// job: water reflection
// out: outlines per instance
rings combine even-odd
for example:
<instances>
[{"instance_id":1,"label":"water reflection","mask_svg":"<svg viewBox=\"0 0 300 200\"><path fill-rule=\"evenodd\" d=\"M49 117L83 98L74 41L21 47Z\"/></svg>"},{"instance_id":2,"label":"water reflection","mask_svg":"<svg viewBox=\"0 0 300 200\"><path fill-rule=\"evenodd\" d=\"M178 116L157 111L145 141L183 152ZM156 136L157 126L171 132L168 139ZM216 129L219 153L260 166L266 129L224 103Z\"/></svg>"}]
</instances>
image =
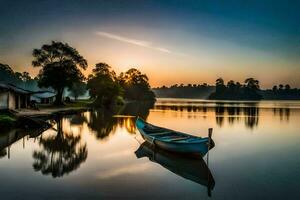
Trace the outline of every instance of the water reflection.
<instances>
[{"instance_id":1,"label":"water reflection","mask_svg":"<svg viewBox=\"0 0 300 200\"><path fill-rule=\"evenodd\" d=\"M145 142L140 145L140 146L135 153L137 158L148 157L150 161L154 162L159 164L168 170L178 175L179 176L192 181L199 184L207 187L208 192L208 196L211 196L211 190L215 187L215 182L213 177L208 167L202 157L191 157L186 155L176 154L171 153L151 146Z\"/></svg>"},{"instance_id":2,"label":"water reflection","mask_svg":"<svg viewBox=\"0 0 300 200\"><path fill-rule=\"evenodd\" d=\"M2 149L1 151L0 149L0 160L3 156L4 158L7 154L7 153L6 149Z\"/></svg>"},{"instance_id":3,"label":"water reflection","mask_svg":"<svg viewBox=\"0 0 300 200\"><path fill-rule=\"evenodd\" d=\"M132 102L127 104L120 110L119 114L124 115L138 116L146 120L149 114L150 109L154 107L154 102Z\"/></svg>"},{"instance_id":4,"label":"water reflection","mask_svg":"<svg viewBox=\"0 0 300 200\"><path fill-rule=\"evenodd\" d=\"M171 111L175 111L181 113L187 112L191 114L188 115L189 119L192 115L194 118L199 117L207 118L208 113L213 113L215 117L216 124L221 127L224 126L226 120L230 125L237 123L244 122L245 127L251 129L259 125L260 112L263 110L265 111L269 110L273 110L273 114L276 116L279 116L281 121L289 121L290 112L290 108L286 107L285 108L275 107L276 108L260 107L259 102L216 102L212 103L204 102L199 103L193 102L192 103L188 102L182 102L184 103L177 102L177 104L170 104L162 102L157 104L154 108L163 112ZM200 112L203 115L199 115Z\"/></svg>"},{"instance_id":5,"label":"water reflection","mask_svg":"<svg viewBox=\"0 0 300 200\"><path fill-rule=\"evenodd\" d=\"M70 199L74 197L81 199L143 199L147 198L170 199L209 199L206 194L206 189L212 189L213 197L217 199L230 199L234 196L238 199L253 199L258 197L262 199L298 199L297 186L299 179L299 136L300 102L275 102L262 104L233 104L216 102L203 104L194 103L179 103L173 106L174 111L167 105L159 109L159 103L149 112L149 108L143 107L137 108L138 104L133 104L118 111L97 112L88 112L67 116L52 121L53 128L46 131L41 135L33 134L19 130L12 130L5 133L0 130L0 177L3 179L0 192L3 199L24 197L30 199L40 198L45 199L49 198L49 193L55 199ZM154 124L203 137L207 136L206 130L209 126L214 128L213 138L217 145L209 154L209 165L204 163L202 159L194 160L187 157L180 157L146 147L138 145L135 139L142 140L139 134L135 135L134 115L139 115ZM99 132L107 137L97 139ZM56 195L53 190L60 190ZM184 104L191 106L186 109ZM216 118L221 122L216 124ZM57 180L52 177L62 177ZM144 157L139 159L135 157Z\"/></svg>"},{"instance_id":6,"label":"water reflection","mask_svg":"<svg viewBox=\"0 0 300 200\"><path fill-rule=\"evenodd\" d=\"M17 129L13 129L11 130L7 130L6 132L2 132L0 135L0 159L6 157L6 155L9 160L10 158L10 154L11 146L14 146L12 145L20 140L24 140L22 141L23 145L23 148L25 148L25 139L34 138L40 134L41 134L41 130L40 129L24 130Z\"/></svg>"},{"instance_id":7,"label":"water reflection","mask_svg":"<svg viewBox=\"0 0 300 200\"><path fill-rule=\"evenodd\" d=\"M275 108L273 109L273 113L275 116L279 116L281 121L289 121L290 113L290 109L288 108Z\"/></svg>"},{"instance_id":8,"label":"water reflection","mask_svg":"<svg viewBox=\"0 0 300 200\"><path fill-rule=\"evenodd\" d=\"M101 139L102 140L106 138L111 134L113 134L115 133L116 125L116 120L113 118L114 112L110 110L104 109L100 110L98 110L90 113L89 118L88 125L90 129L94 132L97 139Z\"/></svg>"},{"instance_id":9,"label":"water reflection","mask_svg":"<svg viewBox=\"0 0 300 200\"><path fill-rule=\"evenodd\" d=\"M63 132L63 118L59 117L55 119L57 126L57 134L44 137L43 138L43 134L39 139L39 146L42 148L33 152L33 156L34 160L33 167L35 171L40 171L44 175L52 175L52 177L61 177L75 170L86 160L88 153L86 143L81 143L81 135L75 135L71 132Z\"/></svg>"},{"instance_id":10,"label":"water reflection","mask_svg":"<svg viewBox=\"0 0 300 200\"><path fill-rule=\"evenodd\" d=\"M222 126L224 121L224 118L227 118L229 124L233 124L240 121L242 116L244 123L246 127L251 129L258 125L259 119L259 108L257 104L258 103L244 103L244 106L241 107L237 106L225 106L224 103L216 103L215 111L216 119L216 124L220 126Z\"/></svg>"},{"instance_id":11,"label":"water reflection","mask_svg":"<svg viewBox=\"0 0 300 200\"><path fill-rule=\"evenodd\" d=\"M106 139L111 135L113 135L116 131L116 126L125 127L128 132L134 134L136 130L135 123L135 116L139 116L145 119L149 116L149 110L153 107L154 103L141 103L135 102L133 103L129 103L127 104L119 110L104 109L100 109L90 113L88 122L88 126L95 132L96 138L101 140Z\"/></svg>"}]
</instances>

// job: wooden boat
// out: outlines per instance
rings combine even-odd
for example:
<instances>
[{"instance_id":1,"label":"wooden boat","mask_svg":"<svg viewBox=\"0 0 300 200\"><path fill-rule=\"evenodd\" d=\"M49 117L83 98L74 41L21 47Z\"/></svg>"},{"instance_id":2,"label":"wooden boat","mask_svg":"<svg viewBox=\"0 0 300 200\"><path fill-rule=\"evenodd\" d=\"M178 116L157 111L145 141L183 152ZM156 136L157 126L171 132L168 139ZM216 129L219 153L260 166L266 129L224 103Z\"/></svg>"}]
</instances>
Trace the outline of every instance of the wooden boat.
<instances>
[{"instance_id":1,"label":"wooden boat","mask_svg":"<svg viewBox=\"0 0 300 200\"><path fill-rule=\"evenodd\" d=\"M135 152L136 157L139 158L148 157L150 161L157 163L166 169L181 177L207 187L208 191L208 195L210 196L211 192L215 185L215 182L210 170L205 162L202 157L194 157L188 156L181 154L175 154L171 152L151 146L148 142L144 142Z\"/></svg>"},{"instance_id":2,"label":"wooden boat","mask_svg":"<svg viewBox=\"0 0 300 200\"><path fill-rule=\"evenodd\" d=\"M163 149L174 152L181 153L199 153L204 156L208 151L210 149L214 146L213 140L209 137L205 137L205 138L194 136L176 131L156 126L146 122L142 118L137 118L136 122L136 126L139 131L144 139L149 143Z\"/></svg>"}]
</instances>

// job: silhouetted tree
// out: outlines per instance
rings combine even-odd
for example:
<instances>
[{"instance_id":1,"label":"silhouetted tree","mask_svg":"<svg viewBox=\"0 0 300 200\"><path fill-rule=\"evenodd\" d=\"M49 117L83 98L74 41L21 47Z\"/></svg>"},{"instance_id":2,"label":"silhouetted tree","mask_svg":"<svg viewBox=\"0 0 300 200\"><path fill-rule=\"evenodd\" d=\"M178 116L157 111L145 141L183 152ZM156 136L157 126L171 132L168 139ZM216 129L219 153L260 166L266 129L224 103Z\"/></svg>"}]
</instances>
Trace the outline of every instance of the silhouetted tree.
<instances>
[{"instance_id":1,"label":"silhouetted tree","mask_svg":"<svg viewBox=\"0 0 300 200\"><path fill-rule=\"evenodd\" d=\"M122 95L123 91L121 87L116 79L116 75L114 71L113 70L112 71L110 66L105 63L98 63L93 70L93 74L89 76L87 86L88 90L89 89L91 97L95 98L96 99L95 104L96 105L100 106L106 104L104 105L109 105L113 103L116 99L118 96Z\"/></svg>"},{"instance_id":2,"label":"silhouetted tree","mask_svg":"<svg viewBox=\"0 0 300 200\"><path fill-rule=\"evenodd\" d=\"M245 81L245 87L251 89L251 90L255 90L255 91L260 89L259 82L259 81L253 78L247 78Z\"/></svg>"},{"instance_id":3,"label":"silhouetted tree","mask_svg":"<svg viewBox=\"0 0 300 200\"><path fill-rule=\"evenodd\" d=\"M290 85L288 84L285 85L285 90L288 91L291 89Z\"/></svg>"},{"instance_id":4,"label":"silhouetted tree","mask_svg":"<svg viewBox=\"0 0 300 200\"><path fill-rule=\"evenodd\" d=\"M210 99L223 99L234 100L232 99L258 100L262 98L260 94L258 94L259 88L260 88L259 83L259 81L253 78L249 78L245 80L245 85L242 86L239 82L235 83L232 79L227 84L227 86L224 85L224 79L220 78L216 80L216 91L209 96Z\"/></svg>"},{"instance_id":5,"label":"silhouetted tree","mask_svg":"<svg viewBox=\"0 0 300 200\"><path fill-rule=\"evenodd\" d=\"M232 80L230 80L227 84L228 89L232 92L234 92L236 87L236 85L234 81Z\"/></svg>"},{"instance_id":6,"label":"silhouetted tree","mask_svg":"<svg viewBox=\"0 0 300 200\"><path fill-rule=\"evenodd\" d=\"M283 84L280 84L279 86L279 90L282 91L284 87Z\"/></svg>"},{"instance_id":7,"label":"silhouetted tree","mask_svg":"<svg viewBox=\"0 0 300 200\"><path fill-rule=\"evenodd\" d=\"M63 104L62 100L63 94L65 87L70 87L76 82L83 81L84 77L80 70L81 69L87 69L87 62L79 53L76 49L70 46L66 43L52 41L52 44L45 44L39 49L34 49L32 54L34 58L31 64L35 67L42 67L39 74L39 86L48 87L52 87L57 93L56 97L55 104L59 105Z\"/></svg>"},{"instance_id":8,"label":"silhouetted tree","mask_svg":"<svg viewBox=\"0 0 300 200\"><path fill-rule=\"evenodd\" d=\"M153 88L153 92L159 97L178 98L207 98L207 96L209 96L215 88L214 86L210 86L206 83L202 83L204 84L193 84L192 87L181 87L176 84L169 87L164 86L166 87Z\"/></svg>"},{"instance_id":9,"label":"silhouetted tree","mask_svg":"<svg viewBox=\"0 0 300 200\"><path fill-rule=\"evenodd\" d=\"M153 92L151 90L150 85L148 81L148 77L144 74L143 74L138 70L134 68L130 68L126 73L121 73L119 77L118 78L120 84L124 90L124 95L126 99L135 100L148 100L153 101L155 100L155 96Z\"/></svg>"},{"instance_id":10,"label":"silhouetted tree","mask_svg":"<svg viewBox=\"0 0 300 200\"><path fill-rule=\"evenodd\" d=\"M216 81L216 91L217 93L221 93L225 91L224 90L226 89L226 86L224 84L224 80L222 78L218 78Z\"/></svg>"}]
</instances>

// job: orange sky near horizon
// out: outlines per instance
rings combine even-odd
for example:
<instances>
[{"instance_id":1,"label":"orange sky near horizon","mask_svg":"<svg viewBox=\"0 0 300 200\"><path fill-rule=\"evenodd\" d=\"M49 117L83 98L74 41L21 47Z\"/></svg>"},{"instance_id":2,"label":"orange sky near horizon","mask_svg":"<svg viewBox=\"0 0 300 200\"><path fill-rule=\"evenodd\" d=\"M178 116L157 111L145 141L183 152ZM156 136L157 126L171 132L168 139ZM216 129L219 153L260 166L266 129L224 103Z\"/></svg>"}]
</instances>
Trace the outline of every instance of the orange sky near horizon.
<instances>
[{"instance_id":1,"label":"orange sky near horizon","mask_svg":"<svg viewBox=\"0 0 300 200\"><path fill-rule=\"evenodd\" d=\"M78 50L81 55L87 59L89 68L85 73L86 76L97 62L107 62L118 73L135 67L148 75L152 87L177 84L199 84L203 83L214 84L217 78L222 77L225 81L234 80L242 83L247 78L252 77L258 79L262 88L270 88L274 85L285 84L300 88L300 22L299 1L294 1L287 3L283 1L216 1L205 0L197 1L150 1L146 0L116 1L112 0L108 1L42 1L29 0L25 1L4 1L0 7L0 62L10 65L15 71L28 71L34 76L38 73L39 69L31 67L33 49L49 43L53 40L65 42Z\"/></svg>"},{"instance_id":2,"label":"orange sky near horizon","mask_svg":"<svg viewBox=\"0 0 300 200\"><path fill-rule=\"evenodd\" d=\"M297 78L299 74L297 63L291 63L277 57L273 57L262 52L249 51L251 55L234 55L231 51L229 54L226 50L218 49L219 53L214 54L209 52L203 54L195 52L188 52L190 55L180 54L174 54L156 50L118 41L108 40L105 47L99 47L95 42L93 46L85 44L92 44L92 41L83 42L83 45L76 41L75 37L74 42L70 41L69 44L77 49L88 61L88 69L83 72L86 76L91 72L96 63L101 62L107 62L118 74L127 70L132 67L134 67L147 74L152 87L159 87L164 85L169 86L176 84L199 84L206 83L213 85L218 77L222 77L225 81L234 80L242 83L247 77L253 77L259 80L262 88L269 88L276 84L287 83L294 87L300 87L300 80ZM17 58L8 55L1 62L9 64L15 71L28 71L32 76L36 76L40 68L35 68L30 65L33 58L30 54L32 49L42 45L42 41L39 45L25 49L25 51L19 54ZM287 65L290 70L284 70ZM257 56L258 52L263 55ZM103 42L101 37L99 43ZM233 52L238 50L232 49Z\"/></svg>"}]
</instances>

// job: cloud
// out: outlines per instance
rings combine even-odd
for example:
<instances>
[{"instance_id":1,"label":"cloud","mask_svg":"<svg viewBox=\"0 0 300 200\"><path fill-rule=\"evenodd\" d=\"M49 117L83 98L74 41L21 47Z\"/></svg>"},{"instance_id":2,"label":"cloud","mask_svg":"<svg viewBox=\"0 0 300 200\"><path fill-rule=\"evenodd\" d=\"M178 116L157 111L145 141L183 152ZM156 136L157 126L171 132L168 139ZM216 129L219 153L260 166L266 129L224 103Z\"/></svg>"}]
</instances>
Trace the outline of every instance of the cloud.
<instances>
[{"instance_id":1,"label":"cloud","mask_svg":"<svg viewBox=\"0 0 300 200\"><path fill-rule=\"evenodd\" d=\"M96 177L100 179L105 179L119 176L127 174L137 174L145 171L151 167L152 166L148 164L150 163L135 163L137 164L132 164L121 167L105 170L98 174L96 174Z\"/></svg>"},{"instance_id":2,"label":"cloud","mask_svg":"<svg viewBox=\"0 0 300 200\"><path fill-rule=\"evenodd\" d=\"M98 31L97 30L96 35L104 37L115 40L131 44L147 48L159 51L165 53L178 55L185 56L185 54L179 53L174 52L168 49L167 48L154 46L151 42L147 41L133 39L110 33L106 32Z\"/></svg>"}]
</instances>

